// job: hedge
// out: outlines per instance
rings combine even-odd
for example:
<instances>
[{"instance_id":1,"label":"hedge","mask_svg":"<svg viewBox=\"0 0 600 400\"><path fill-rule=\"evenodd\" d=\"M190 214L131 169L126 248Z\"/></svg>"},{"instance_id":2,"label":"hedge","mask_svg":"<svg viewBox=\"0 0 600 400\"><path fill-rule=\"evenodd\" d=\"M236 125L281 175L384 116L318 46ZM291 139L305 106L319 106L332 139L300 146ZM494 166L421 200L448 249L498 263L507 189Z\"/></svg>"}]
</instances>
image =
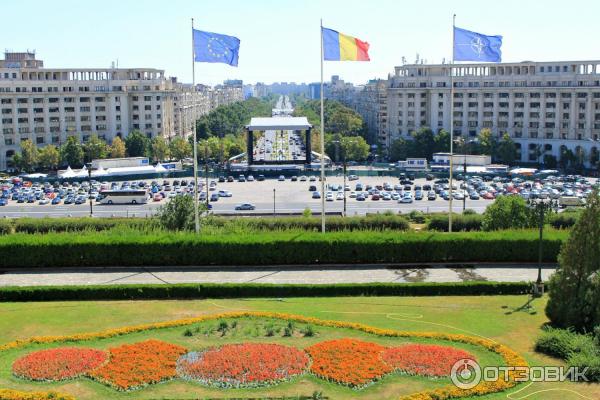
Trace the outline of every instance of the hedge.
<instances>
[{"instance_id":1,"label":"hedge","mask_svg":"<svg viewBox=\"0 0 600 400\"><path fill-rule=\"evenodd\" d=\"M67 232L94 231L101 231L113 229L117 227L128 227L138 229L149 227L153 224L153 220L141 218L94 218L84 217L82 218L23 218L15 219L13 223L13 231L16 233L32 233Z\"/></svg>"},{"instance_id":2,"label":"hedge","mask_svg":"<svg viewBox=\"0 0 600 400\"><path fill-rule=\"evenodd\" d=\"M518 295L528 293L532 287L526 282L483 282L441 283L378 283L356 284L291 284L287 285L265 284L176 284L172 285L150 284L70 286L6 287L0 288L0 301L48 301L93 300L173 299L220 298L243 298L323 297L348 296L431 296L454 295Z\"/></svg>"},{"instance_id":3,"label":"hedge","mask_svg":"<svg viewBox=\"0 0 600 400\"><path fill-rule=\"evenodd\" d=\"M160 232L104 231L100 232L86 232L75 235L68 233L50 233L42 235L14 234L0 237L0 268L19 267L63 267L116 266L257 265L356 264L394 263L461 262L536 262L538 254L538 237L536 231L511 231L452 233L410 232L373 231L319 233L290 231L211 235L177 232ZM547 230L544 240L544 262L555 262L562 242L566 239L568 232Z\"/></svg>"},{"instance_id":4,"label":"hedge","mask_svg":"<svg viewBox=\"0 0 600 400\"><path fill-rule=\"evenodd\" d=\"M483 215L479 214L453 214L452 222L453 224L453 231L457 232L464 231L480 231L482 226ZM448 214L436 214L432 215L427 226L427 230L448 232Z\"/></svg>"}]
</instances>

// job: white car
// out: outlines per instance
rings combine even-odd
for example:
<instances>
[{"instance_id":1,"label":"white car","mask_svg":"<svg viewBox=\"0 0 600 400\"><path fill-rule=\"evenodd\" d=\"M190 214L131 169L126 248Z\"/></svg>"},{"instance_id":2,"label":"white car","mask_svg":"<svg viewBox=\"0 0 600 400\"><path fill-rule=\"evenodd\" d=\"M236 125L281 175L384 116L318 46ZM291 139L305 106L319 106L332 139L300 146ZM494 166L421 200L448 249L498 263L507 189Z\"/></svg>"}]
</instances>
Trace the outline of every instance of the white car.
<instances>
[{"instance_id":1,"label":"white car","mask_svg":"<svg viewBox=\"0 0 600 400\"><path fill-rule=\"evenodd\" d=\"M344 198L344 193L342 192L337 192L336 196L336 200L343 200Z\"/></svg>"},{"instance_id":2,"label":"white car","mask_svg":"<svg viewBox=\"0 0 600 400\"><path fill-rule=\"evenodd\" d=\"M349 195L350 198L355 198L357 197L357 193L355 191L351 191Z\"/></svg>"},{"instance_id":3,"label":"white car","mask_svg":"<svg viewBox=\"0 0 600 400\"><path fill-rule=\"evenodd\" d=\"M39 204L41 205L45 205L50 203L50 199L46 198L42 198L44 199L39 200Z\"/></svg>"},{"instance_id":4,"label":"white car","mask_svg":"<svg viewBox=\"0 0 600 400\"><path fill-rule=\"evenodd\" d=\"M327 192L326 195L326 201L334 201L334 196L332 192Z\"/></svg>"},{"instance_id":5,"label":"white car","mask_svg":"<svg viewBox=\"0 0 600 400\"><path fill-rule=\"evenodd\" d=\"M408 193L405 193L399 201L399 203L413 203L413 198L412 194L407 192Z\"/></svg>"}]
</instances>

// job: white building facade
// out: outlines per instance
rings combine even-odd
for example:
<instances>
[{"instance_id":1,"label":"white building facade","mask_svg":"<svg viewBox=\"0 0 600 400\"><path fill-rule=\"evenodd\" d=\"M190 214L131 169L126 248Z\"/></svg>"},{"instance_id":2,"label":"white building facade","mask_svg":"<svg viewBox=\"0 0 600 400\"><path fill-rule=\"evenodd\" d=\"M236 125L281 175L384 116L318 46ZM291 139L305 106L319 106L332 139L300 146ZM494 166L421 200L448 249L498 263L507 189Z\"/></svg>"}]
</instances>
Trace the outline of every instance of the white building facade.
<instances>
[{"instance_id":1,"label":"white building facade","mask_svg":"<svg viewBox=\"0 0 600 400\"><path fill-rule=\"evenodd\" d=\"M450 77L451 65L407 65L396 67L394 75L387 81L387 132L381 136L387 136L388 146L395 138L406 137L421 127L430 127L435 131L442 129L449 131L452 123L455 136L467 139L474 137L484 128L488 128L499 137L507 132L517 144L521 162L542 162L545 155L553 155L558 160L563 149L568 148L587 161L597 159L600 146L600 61L563 61L559 62L530 62L490 64L457 64L453 65L454 99L450 99ZM452 100L454 104L453 118L450 117Z\"/></svg>"},{"instance_id":2,"label":"white building facade","mask_svg":"<svg viewBox=\"0 0 600 400\"><path fill-rule=\"evenodd\" d=\"M69 69L43 68L42 60L36 60L34 53L5 53L5 60L0 60L0 170L11 168L11 157L20 150L20 142L27 139L41 147L49 144L60 146L70 136L75 136L82 142L86 142L93 133L110 143L116 136L125 137L134 130L138 130L150 137L162 136L168 139L177 136L186 136L192 133L193 122L216 106L242 100L241 86L210 90L179 83L173 78L166 78L163 70L147 68Z\"/></svg>"}]
</instances>

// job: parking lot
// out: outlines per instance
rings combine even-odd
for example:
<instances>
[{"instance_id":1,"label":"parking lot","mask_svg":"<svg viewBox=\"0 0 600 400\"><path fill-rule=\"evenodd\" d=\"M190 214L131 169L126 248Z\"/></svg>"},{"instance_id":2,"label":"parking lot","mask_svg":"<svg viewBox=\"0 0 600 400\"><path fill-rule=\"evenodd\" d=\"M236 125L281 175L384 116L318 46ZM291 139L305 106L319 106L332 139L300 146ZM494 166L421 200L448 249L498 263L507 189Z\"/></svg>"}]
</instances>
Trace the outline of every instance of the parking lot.
<instances>
[{"instance_id":1,"label":"parking lot","mask_svg":"<svg viewBox=\"0 0 600 400\"><path fill-rule=\"evenodd\" d=\"M326 197L325 206L327 212L342 213L346 196L346 215L360 215L388 211L407 213L413 210L428 212L439 212L448 211L449 201L444 199L450 193L448 183L437 183L423 179L415 179L410 186L395 177L363 177L346 181L347 187L344 191L342 176L328 177L326 182L329 188L322 194L319 179L298 177L297 180L269 178L258 182L258 175L251 181L238 182L237 178L232 182L220 182L216 179L209 179L209 201L215 214L273 214L288 214L301 213L307 208L317 214L321 209L321 198L317 198L314 192ZM590 191L591 185L596 183L595 178L572 182L556 181L540 182L528 181L506 182L477 182L461 188L463 181L456 181L454 193L453 210L459 213L464 207L482 213L498 194L511 194L532 197L547 197L564 195L583 196ZM171 197L193 192L192 181L189 177L183 187L181 180L167 179L168 187L163 186L163 179L157 180L155 190L151 184L152 180L139 181L130 183L145 186L148 191L156 190L145 204L103 204L93 201L93 215L99 217L122 216L150 216ZM84 216L90 214L89 201L65 204L64 199L54 203L50 200L45 205L36 200L23 199L19 202L11 192L5 206L0 207L0 217L17 217L26 216L35 217ZM254 210L235 210L237 206L245 203L253 205ZM71 192L87 193L86 188L75 188ZM205 178L198 181L206 187ZM428 200L428 194L438 192ZM423 199L417 195L419 188ZM99 181L94 188L99 189ZM119 189L123 183L117 183ZM467 194L462 201L463 193ZM221 197L225 194L231 197Z\"/></svg>"}]
</instances>

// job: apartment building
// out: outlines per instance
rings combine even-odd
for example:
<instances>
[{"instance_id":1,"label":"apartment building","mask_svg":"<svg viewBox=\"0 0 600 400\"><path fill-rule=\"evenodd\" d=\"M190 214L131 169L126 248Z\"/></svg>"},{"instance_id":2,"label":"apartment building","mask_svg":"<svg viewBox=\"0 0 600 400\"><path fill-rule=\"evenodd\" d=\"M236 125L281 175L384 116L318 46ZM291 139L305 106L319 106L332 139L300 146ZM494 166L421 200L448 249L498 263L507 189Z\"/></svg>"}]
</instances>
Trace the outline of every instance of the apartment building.
<instances>
[{"instance_id":1,"label":"apartment building","mask_svg":"<svg viewBox=\"0 0 600 400\"><path fill-rule=\"evenodd\" d=\"M481 129L488 128L499 137L507 132L517 144L520 160L526 162L541 162L546 154L552 155L559 159L562 149L567 148L580 155L589 163L589 159L597 159L600 146L600 61L559 61L555 62L523 62L519 63L479 64L404 65L395 68L395 74L388 79L387 92L388 132L390 136L388 143L395 138L408 135L419 127L428 126L435 130L444 129L449 131L452 123L455 136L467 139L475 137ZM454 98L450 100L451 70L453 70ZM451 118L451 101L453 106L453 114Z\"/></svg>"},{"instance_id":2,"label":"apartment building","mask_svg":"<svg viewBox=\"0 0 600 400\"><path fill-rule=\"evenodd\" d=\"M0 170L10 168L12 156L19 151L21 141L28 139L42 147L49 144L58 146L65 142L68 136L75 136L84 143L93 133L110 143L116 136L125 137L134 130L138 130L150 137L162 136L166 138L189 135L192 131L194 121L218 105L226 104L242 99L241 85L225 85L219 88L209 89L178 83L175 78L166 78L163 70L148 68L64 69L44 68L42 60L37 60L34 52L16 53L6 52L4 60L0 60Z\"/></svg>"}]
</instances>

